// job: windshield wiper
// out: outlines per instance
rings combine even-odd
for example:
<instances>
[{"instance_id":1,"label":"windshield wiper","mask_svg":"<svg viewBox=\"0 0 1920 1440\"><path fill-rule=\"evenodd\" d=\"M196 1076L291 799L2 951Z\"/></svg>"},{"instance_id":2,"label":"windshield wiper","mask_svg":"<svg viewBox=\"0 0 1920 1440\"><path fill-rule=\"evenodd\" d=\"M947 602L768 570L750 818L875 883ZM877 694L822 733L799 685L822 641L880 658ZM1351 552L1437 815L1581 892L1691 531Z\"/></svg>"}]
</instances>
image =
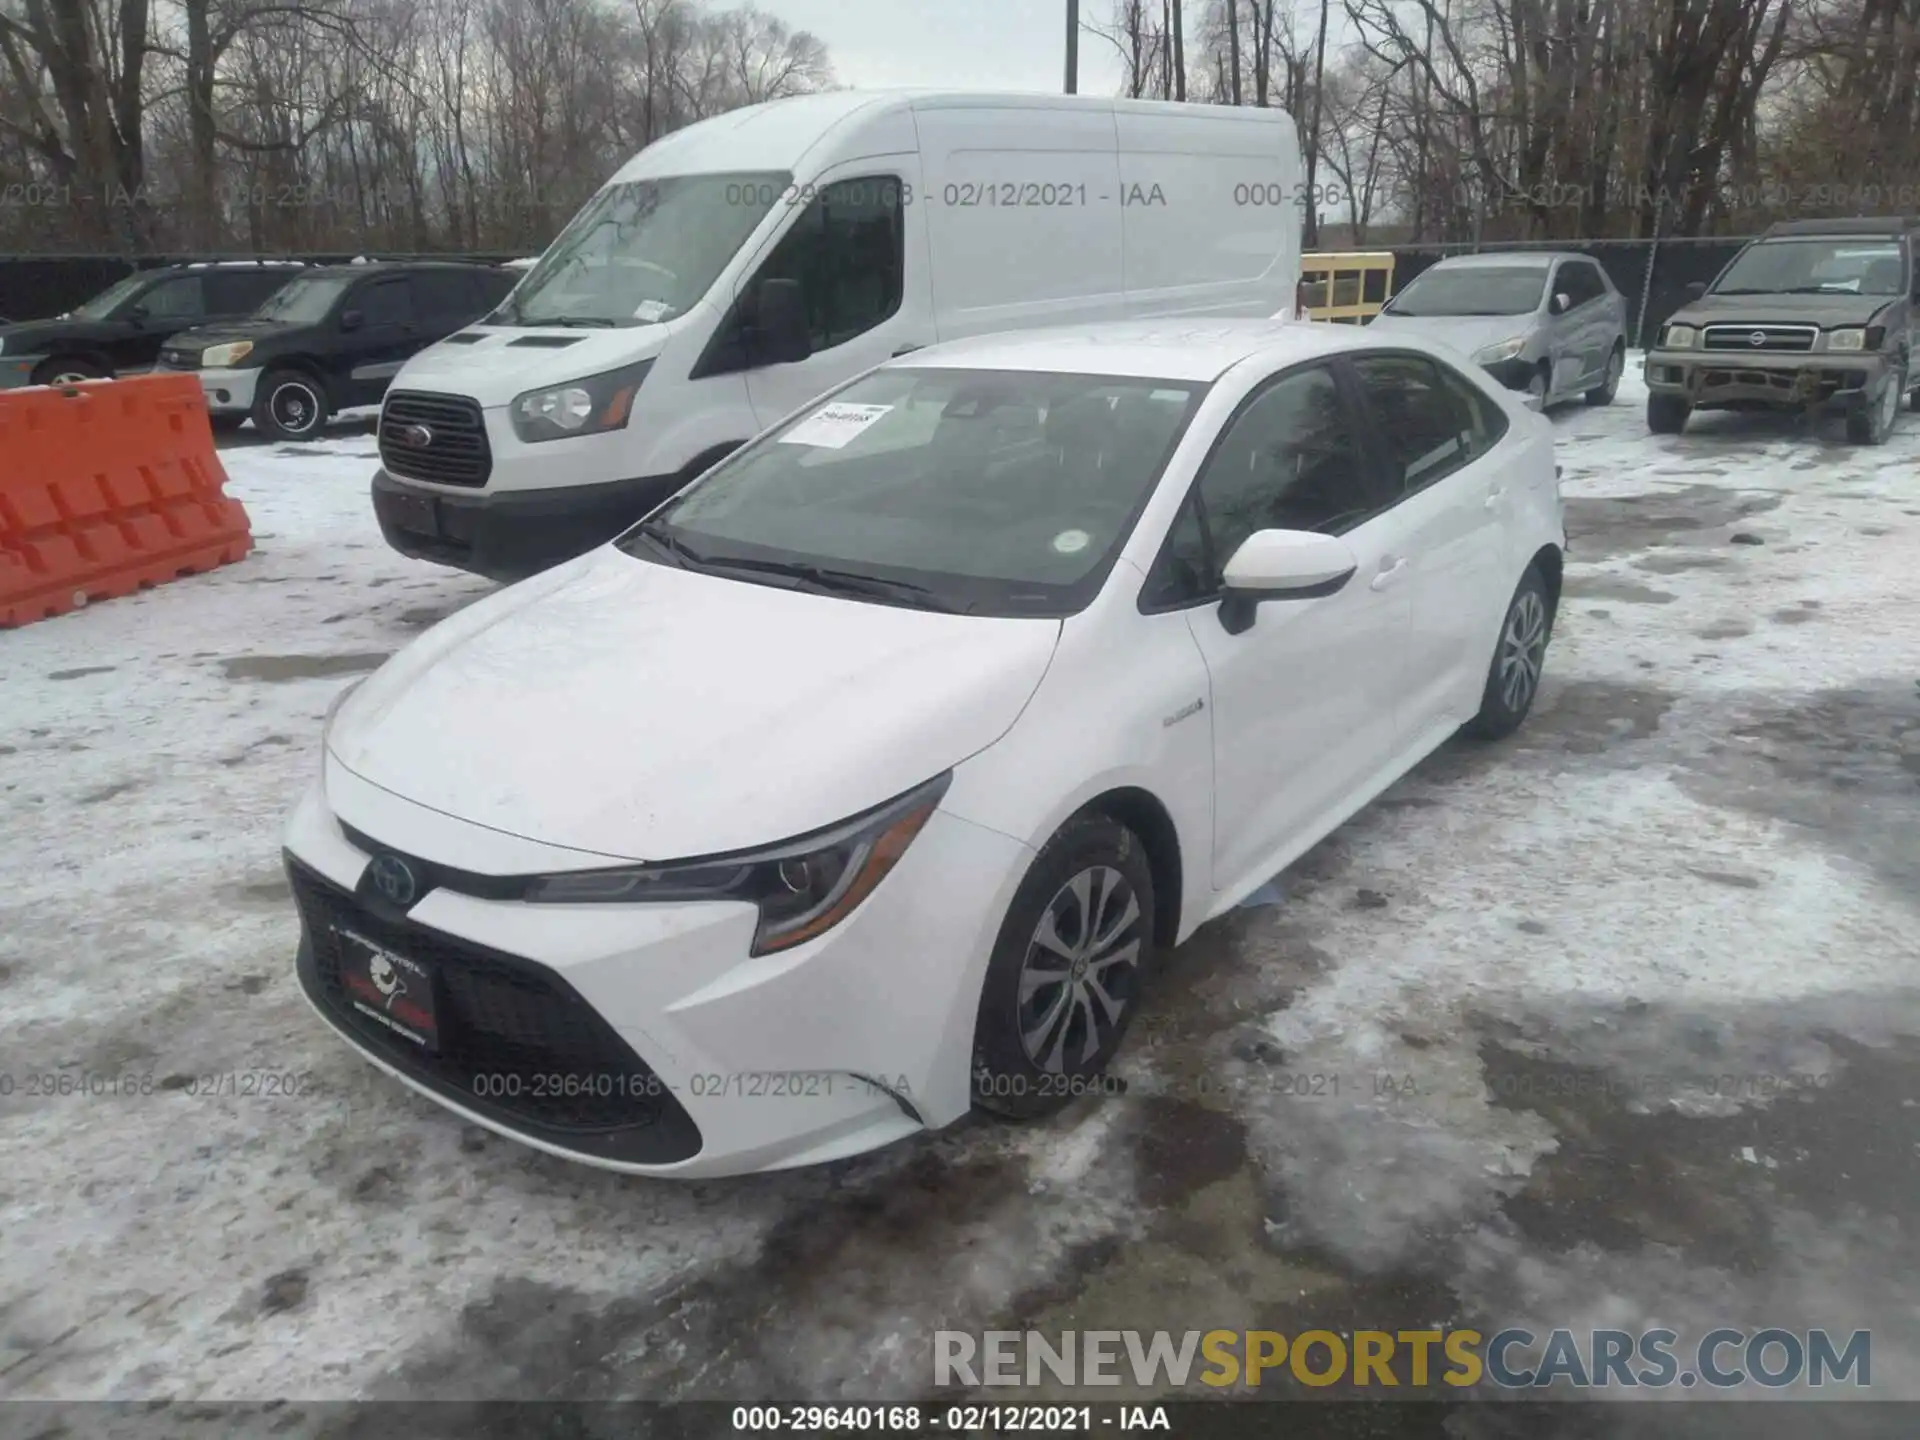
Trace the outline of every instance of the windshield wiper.
<instances>
[{"instance_id":1,"label":"windshield wiper","mask_svg":"<svg viewBox=\"0 0 1920 1440\"><path fill-rule=\"evenodd\" d=\"M536 328L549 326L567 328L615 328L619 322L602 317L580 316L561 316L549 318L523 318L521 324L531 328Z\"/></svg>"},{"instance_id":2,"label":"windshield wiper","mask_svg":"<svg viewBox=\"0 0 1920 1440\"><path fill-rule=\"evenodd\" d=\"M908 601L920 608L948 613L959 613L957 608L929 588L906 581L893 580L799 562L736 558L714 558L703 562L707 568L719 570L730 569L788 577L799 581L803 586L829 593L857 594Z\"/></svg>"},{"instance_id":3,"label":"windshield wiper","mask_svg":"<svg viewBox=\"0 0 1920 1440\"><path fill-rule=\"evenodd\" d=\"M703 558L688 547L657 520L647 520L638 526L635 533L653 543L655 547L664 552L681 568L702 568L706 563Z\"/></svg>"}]
</instances>

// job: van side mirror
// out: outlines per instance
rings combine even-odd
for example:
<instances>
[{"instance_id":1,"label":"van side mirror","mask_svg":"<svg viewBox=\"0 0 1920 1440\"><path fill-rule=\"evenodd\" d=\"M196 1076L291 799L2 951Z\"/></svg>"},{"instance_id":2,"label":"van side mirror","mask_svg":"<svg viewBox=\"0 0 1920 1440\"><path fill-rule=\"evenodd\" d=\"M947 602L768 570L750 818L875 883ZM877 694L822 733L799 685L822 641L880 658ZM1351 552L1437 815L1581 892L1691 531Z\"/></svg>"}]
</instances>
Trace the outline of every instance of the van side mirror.
<instances>
[{"instance_id":1,"label":"van side mirror","mask_svg":"<svg viewBox=\"0 0 1920 1440\"><path fill-rule=\"evenodd\" d=\"M1566 313L1571 307L1571 297L1565 292L1556 292L1552 297L1550 303L1550 313L1557 315Z\"/></svg>"},{"instance_id":2,"label":"van side mirror","mask_svg":"<svg viewBox=\"0 0 1920 1440\"><path fill-rule=\"evenodd\" d=\"M751 318L751 347L755 360L761 363L794 363L808 358L813 350L802 285L796 279L770 278L760 282L755 290Z\"/></svg>"},{"instance_id":3,"label":"van side mirror","mask_svg":"<svg viewBox=\"0 0 1920 1440\"><path fill-rule=\"evenodd\" d=\"M364 323L364 313L357 309L349 309L341 314L339 321L339 329L343 332L349 332L361 328Z\"/></svg>"},{"instance_id":4,"label":"van side mirror","mask_svg":"<svg viewBox=\"0 0 1920 1440\"><path fill-rule=\"evenodd\" d=\"M1347 585L1359 568L1352 550L1339 538L1317 532L1273 529L1257 531L1246 539L1229 560L1222 576L1225 593L1218 616L1227 632L1238 635L1252 626L1257 606L1264 601L1310 599L1335 594Z\"/></svg>"}]
</instances>

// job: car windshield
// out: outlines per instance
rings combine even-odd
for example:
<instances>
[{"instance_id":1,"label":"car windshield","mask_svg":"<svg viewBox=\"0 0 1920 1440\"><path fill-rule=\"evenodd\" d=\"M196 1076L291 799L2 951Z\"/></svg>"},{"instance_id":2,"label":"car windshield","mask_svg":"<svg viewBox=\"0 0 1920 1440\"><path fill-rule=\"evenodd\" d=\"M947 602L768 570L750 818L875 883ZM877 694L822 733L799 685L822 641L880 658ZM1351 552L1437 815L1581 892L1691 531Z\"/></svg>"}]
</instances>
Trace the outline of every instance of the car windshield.
<instances>
[{"instance_id":1,"label":"car windshield","mask_svg":"<svg viewBox=\"0 0 1920 1440\"><path fill-rule=\"evenodd\" d=\"M1816 293L1894 295L1902 292L1904 272L1899 244L1856 238L1791 238L1757 242L1740 253L1712 288L1715 294Z\"/></svg>"},{"instance_id":2,"label":"car windshield","mask_svg":"<svg viewBox=\"0 0 1920 1440\"><path fill-rule=\"evenodd\" d=\"M604 187L574 218L491 319L493 324L610 326L663 322L687 311L705 295L725 266L788 187L789 174L769 172L711 174L632 181Z\"/></svg>"},{"instance_id":3,"label":"car windshield","mask_svg":"<svg viewBox=\"0 0 1920 1440\"><path fill-rule=\"evenodd\" d=\"M124 278L76 308L72 313L74 317L90 320L104 320L110 318L115 310L135 292L140 289L153 278L150 274L136 274Z\"/></svg>"},{"instance_id":4,"label":"car windshield","mask_svg":"<svg viewBox=\"0 0 1920 1440\"><path fill-rule=\"evenodd\" d=\"M1439 265L1415 278L1385 306L1385 313L1405 317L1521 315L1535 312L1543 300L1547 274L1545 265L1507 267L1467 266L1449 269Z\"/></svg>"},{"instance_id":5,"label":"car windshield","mask_svg":"<svg viewBox=\"0 0 1920 1440\"><path fill-rule=\"evenodd\" d=\"M1196 382L1034 372L905 368L865 376L737 454L618 542L626 552L646 559L818 589L972 614L1063 616L1084 607L1098 591L1206 388Z\"/></svg>"},{"instance_id":6,"label":"car windshield","mask_svg":"<svg viewBox=\"0 0 1920 1440\"><path fill-rule=\"evenodd\" d=\"M355 277L344 275L306 276L294 279L273 294L254 311L255 318L298 324L309 324L324 319L335 302L352 283Z\"/></svg>"}]
</instances>

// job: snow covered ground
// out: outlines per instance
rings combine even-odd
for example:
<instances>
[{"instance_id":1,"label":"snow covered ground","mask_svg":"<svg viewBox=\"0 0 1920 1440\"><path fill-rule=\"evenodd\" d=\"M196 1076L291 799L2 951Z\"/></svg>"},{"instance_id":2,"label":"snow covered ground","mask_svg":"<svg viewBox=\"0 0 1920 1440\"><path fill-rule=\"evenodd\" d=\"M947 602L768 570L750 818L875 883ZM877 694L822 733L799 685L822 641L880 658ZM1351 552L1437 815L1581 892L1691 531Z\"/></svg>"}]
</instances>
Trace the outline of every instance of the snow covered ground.
<instances>
[{"instance_id":1,"label":"snow covered ground","mask_svg":"<svg viewBox=\"0 0 1920 1440\"><path fill-rule=\"evenodd\" d=\"M1132 1090L1026 1130L974 1124L827 1171L695 1186L632 1181L552 1160L469 1128L372 1071L309 1015L290 971L297 928L277 857L277 826L316 765L320 718L337 689L489 586L388 552L368 510L375 446L364 422L298 449L238 437L224 455L259 542L247 562L0 637L0 1395L43 1397L909 1396L925 1389L934 1328L1531 1325L1811 1326L1874 1330L1876 1392L1920 1398L1920 1323L1913 1310L1920 1123L1920 418L1876 450L1772 417L1701 417L1679 438L1648 437L1635 364L1615 406L1557 411L1574 552L1540 708L1512 743L1447 748L1242 909L1175 954L1120 1066Z\"/></svg>"}]
</instances>

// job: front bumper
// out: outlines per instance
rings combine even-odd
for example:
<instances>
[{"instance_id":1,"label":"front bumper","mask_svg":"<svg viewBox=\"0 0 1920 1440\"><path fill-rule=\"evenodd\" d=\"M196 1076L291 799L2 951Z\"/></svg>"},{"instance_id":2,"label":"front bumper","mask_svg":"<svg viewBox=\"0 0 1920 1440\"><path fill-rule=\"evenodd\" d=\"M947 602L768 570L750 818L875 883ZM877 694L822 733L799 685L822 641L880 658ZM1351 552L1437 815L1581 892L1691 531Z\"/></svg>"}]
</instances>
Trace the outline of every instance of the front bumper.
<instances>
[{"instance_id":1,"label":"front bumper","mask_svg":"<svg viewBox=\"0 0 1920 1440\"><path fill-rule=\"evenodd\" d=\"M1763 406L1773 408L1835 407L1856 409L1877 395L1891 368L1884 352L1816 352L1745 355L1730 351L1656 350L1647 353L1643 372L1649 393L1683 396L1691 408L1706 409Z\"/></svg>"},{"instance_id":2,"label":"front bumper","mask_svg":"<svg viewBox=\"0 0 1920 1440\"><path fill-rule=\"evenodd\" d=\"M199 378L210 413L249 413L253 406L256 388L262 372L260 367L227 369L202 369L194 372Z\"/></svg>"},{"instance_id":3,"label":"front bumper","mask_svg":"<svg viewBox=\"0 0 1920 1440\"><path fill-rule=\"evenodd\" d=\"M32 375L37 366L48 357L44 354L10 355L0 353L0 390L22 388L32 385Z\"/></svg>"},{"instance_id":4,"label":"front bumper","mask_svg":"<svg viewBox=\"0 0 1920 1440\"><path fill-rule=\"evenodd\" d=\"M363 781L312 786L287 828L287 863L303 915L298 977L312 1007L365 1058L462 1117L550 1153L622 1172L687 1178L752 1173L841 1159L953 1121L970 1109L972 1031L985 965L999 921L1032 853L1010 839L940 811L865 904L827 935L789 952L749 959L754 911L740 904L533 905L432 888L403 915L378 901L364 882L371 855L359 824L377 819L383 846L436 839L442 850L465 826L382 793L362 797ZM329 973L330 922L344 916L375 940L432 967L442 1046L438 1058L356 1014ZM330 805L343 799L353 815L345 829Z\"/></svg>"},{"instance_id":5,"label":"front bumper","mask_svg":"<svg viewBox=\"0 0 1920 1440\"><path fill-rule=\"evenodd\" d=\"M620 534L689 482L684 475L655 476L561 488L460 493L396 477L383 468L374 475L371 494L376 518L389 545L400 553L504 581L522 579L594 549Z\"/></svg>"}]
</instances>

